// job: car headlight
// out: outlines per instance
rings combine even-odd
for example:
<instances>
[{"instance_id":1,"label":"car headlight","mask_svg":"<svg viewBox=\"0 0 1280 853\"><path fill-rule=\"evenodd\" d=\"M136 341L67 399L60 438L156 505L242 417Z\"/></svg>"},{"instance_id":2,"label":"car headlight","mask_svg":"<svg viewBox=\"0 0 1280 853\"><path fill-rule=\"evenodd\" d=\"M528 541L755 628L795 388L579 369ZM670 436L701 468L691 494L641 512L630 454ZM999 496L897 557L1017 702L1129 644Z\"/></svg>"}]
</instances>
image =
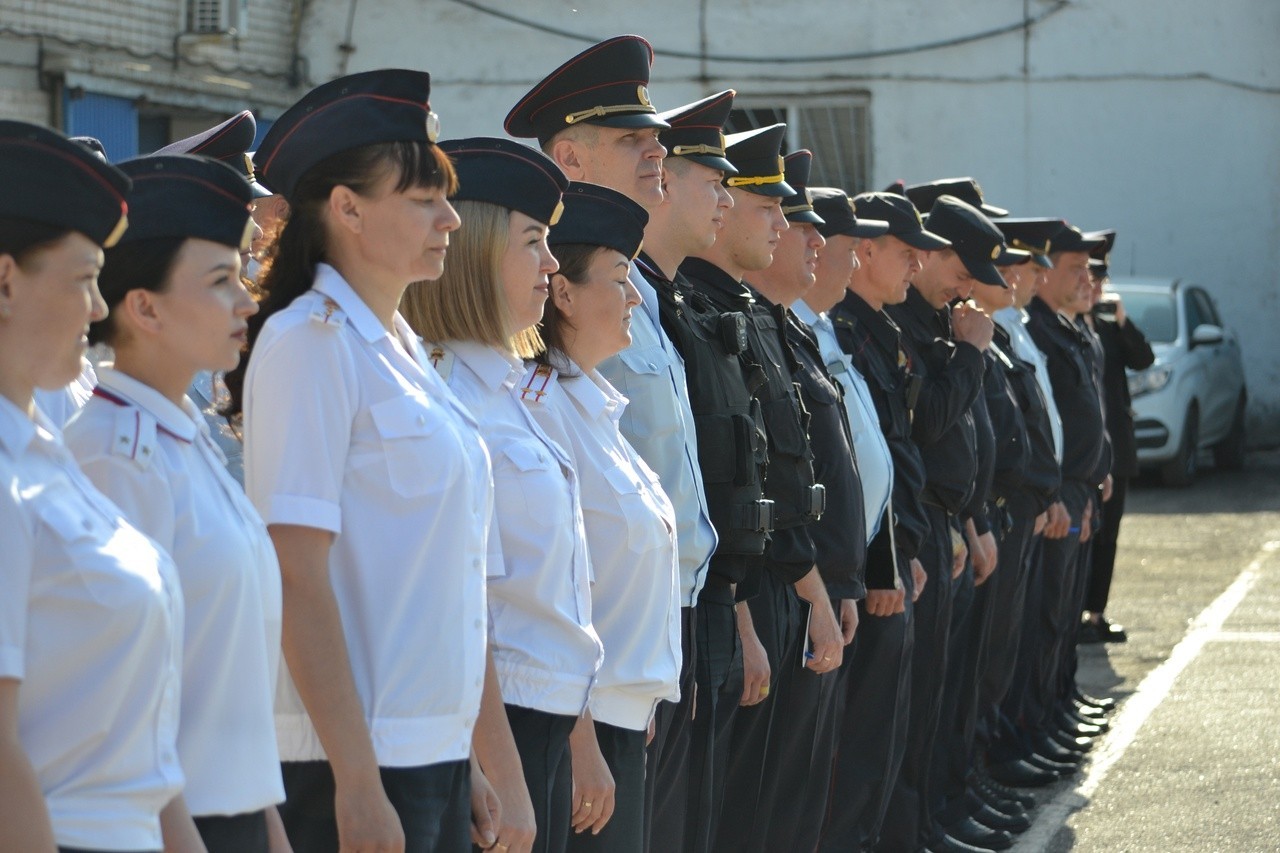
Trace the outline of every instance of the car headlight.
<instances>
[{"instance_id":1,"label":"car headlight","mask_svg":"<svg viewBox=\"0 0 1280 853\"><path fill-rule=\"evenodd\" d=\"M1158 365L1147 369L1133 373L1128 376L1128 382L1131 397L1136 398L1142 395L1160 390L1168 384L1172 374L1172 366Z\"/></svg>"}]
</instances>

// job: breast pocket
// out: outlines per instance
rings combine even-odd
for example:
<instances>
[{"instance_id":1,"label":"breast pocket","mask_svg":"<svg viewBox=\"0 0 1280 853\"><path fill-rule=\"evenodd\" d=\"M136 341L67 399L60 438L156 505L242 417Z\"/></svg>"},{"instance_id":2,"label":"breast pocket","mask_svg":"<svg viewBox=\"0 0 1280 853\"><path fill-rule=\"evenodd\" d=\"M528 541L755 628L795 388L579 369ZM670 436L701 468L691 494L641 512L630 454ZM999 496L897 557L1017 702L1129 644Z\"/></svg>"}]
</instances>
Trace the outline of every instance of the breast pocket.
<instances>
[{"instance_id":1,"label":"breast pocket","mask_svg":"<svg viewBox=\"0 0 1280 853\"><path fill-rule=\"evenodd\" d=\"M526 519L536 519L539 524L572 524L572 501L568 481L558 462L546 448L529 442L505 444L495 458L494 470L496 494L500 509L518 494L523 504Z\"/></svg>"},{"instance_id":2,"label":"breast pocket","mask_svg":"<svg viewBox=\"0 0 1280 853\"><path fill-rule=\"evenodd\" d=\"M461 466L460 455L464 450L447 424L448 416L441 407L424 396L408 394L371 405L370 412L380 443L389 483L394 491L402 497L418 497L439 492L453 483Z\"/></svg>"},{"instance_id":3,"label":"breast pocket","mask_svg":"<svg viewBox=\"0 0 1280 853\"><path fill-rule=\"evenodd\" d=\"M612 489L627 531L627 540L631 551L638 554L645 553L661 547L669 541L670 532L658 511L647 500L641 484L633 473L621 467L606 469L604 475Z\"/></svg>"},{"instance_id":4,"label":"breast pocket","mask_svg":"<svg viewBox=\"0 0 1280 853\"><path fill-rule=\"evenodd\" d=\"M652 439L676 431L679 425L670 417L660 417L656 415L672 412L672 393L669 372L674 363L671 355L659 345L628 348L619 354L619 360L630 376L623 376L618 386L629 399L629 404L623 416L624 431L630 436Z\"/></svg>"}]
</instances>

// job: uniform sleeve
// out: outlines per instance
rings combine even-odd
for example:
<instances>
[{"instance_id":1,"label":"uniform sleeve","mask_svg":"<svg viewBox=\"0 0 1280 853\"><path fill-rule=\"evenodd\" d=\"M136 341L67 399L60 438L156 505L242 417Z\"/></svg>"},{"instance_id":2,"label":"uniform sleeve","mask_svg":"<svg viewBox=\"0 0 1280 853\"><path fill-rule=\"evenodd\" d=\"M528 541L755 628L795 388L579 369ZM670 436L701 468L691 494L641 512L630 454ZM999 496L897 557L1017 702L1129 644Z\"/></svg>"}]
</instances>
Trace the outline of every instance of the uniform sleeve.
<instances>
[{"instance_id":1,"label":"uniform sleeve","mask_svg":"<svg viewBox=\"0 0 1280 853\"><path fill-rule=\"evenodd\" d=\"M80 468L93 485L115 504L128 522L169 551L173 549L176 523L172 489L167 477L153 464L143 468L130 458L108 454L97 454L81 457L77 454Z\"/></svg>"},{"instance_id":2,"label":"uniform sleeve","mask_svg":"<svg viewBox=\"0 0 1280 853\"><path fill-rule=\"evenodd\" d=\"M985 364L981 351L969 344L961 342L957 344L941 375L926 377L921 387L912 422L912 437L923 446L934 443L961 418L977 398L981 390Z\"/></svg>"},{"instance_id":3,"label":"uniform sleeve","mask_svg":"<svg viewBox=\"0 0 1280 853\"><path fill-rule=\"evenodd\" d=\"M0 588L4 591L0 598L0 678L22 679L25 675L25 647L29 591L34 560L34 553L31 528L20 501L16 477L0 466L0 542L4 543L4 552L0 559Z\"/></svg>"},{"instance_id":4,"label":"uniform sleeve","mask_svg":"<svg viewBox=\"0 0 1280 853\"><path fill-rule=\"evenodd\" d=\"M287 329L254 352L246 380L245 423L245 489L267 524L290 524L340 533L342 522L340 503L342 485L359 398L358 380L342 327L305 321Z\"/></svg>"},{"instance_id":5,"label":"uniform sleeve","mask_svg":"<svg viewBox=\"0 0 1280 853\"><path fill-rule=\"evenodd\" d=\"M1127 318L1124 326L1117 325L1117 339L1120 345L1123 363L1126 368L1133 370L1141 370L1149 367L1155 362L1155 355L1148 341L1143 333L1136 325L1131 318Z\"/></svg>"}]
</instances>

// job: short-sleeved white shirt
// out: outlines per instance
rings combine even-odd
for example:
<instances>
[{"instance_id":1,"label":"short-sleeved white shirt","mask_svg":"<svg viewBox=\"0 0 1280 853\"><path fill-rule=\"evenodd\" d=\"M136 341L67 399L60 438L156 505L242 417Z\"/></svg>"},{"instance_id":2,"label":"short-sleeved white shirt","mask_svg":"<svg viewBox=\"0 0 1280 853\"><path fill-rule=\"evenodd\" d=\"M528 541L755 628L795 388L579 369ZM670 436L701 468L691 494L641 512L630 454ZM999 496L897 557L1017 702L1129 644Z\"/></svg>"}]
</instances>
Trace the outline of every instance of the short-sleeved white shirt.
<instances>
[{"instance_id":1,"label":"short-sleeved white shirt","mask_svg":"<svg viewBox=\"0 0 1280 853\"><path fill-rule=\"evenodd\" d=\"M274 547L258 513L226 471L224 459L209 434L203 418L189 398L179 407L154 389L103 364L94 395L65 429L66 443L88 478L123 511L127 520L167 550L177 566L186 610L178 752L186 780L184 798L189 811L196 816L231 815L257 811L284 799L273 719L274 694L280 656L281 584Z\"/></svg>"},{"instance_id":2,"label":"short-sleeved white shirt","mask_svg":"<svg viewBox=\"0 0 1280 853\"><path fill-rule=\"evenodd\" d=\"M392 335L334 267L320 264L313 288L267 321L254 347L245 382L245 483L248 494L268 524L298 525L336 533L329 555L329 574L342 620L355 686L364 709L378 763L385 767L420 766L468 758L483 685L486 628L485 587L486 548L492 509L492 482L488 455L472 417L431 369L418 339L397 313ZM275 717L283 760L323 760L323 748L290 679L283 677Z\"/></svg>"},{"instance_id":3,"label":"short-sleeved white shirt","mask_svg":"<svg viewBox=\"0 0 1280 853\"><path fill-rule=\"evenodd\" d=\"M177 574L166 552L126 522L119 509L90 484L62 443L60 431L38 412L35 421L0 395L0 678L19 679L18 737L34 769L50 814L56 841L60 846L105 849L161 849L160 810L181 790L183 780L176 749L179 715L183 609Z\"/></svg>"},{"instance_id":4,"label":"short-sleeved white shirt","mask_svg":"<svg viewBox=\"0 0 1280 853\"><path fill-rule=\"evenodd\" d=\"M489 581L490 641L504 702L553 714L576 715L583 713L602 657L602 644L592 623L589 558L583 527L578 478L566 451L546 435L519 398L542 401L559 392L553 375L535 376L518 359L483 344L457 341L427 346L437 355L433 359L455 393L472 411L492 455L495 492L495 523L502 557L491 564Z\"/></svg>"},{"instance_id":5,"label":"short-sleeved white shirt","mask_svg":"<svg viewBox=\"0 0 1280 853\"><path fill-rule=\"evenodd\" d=\"M560 393L549 395L541 405L524 400L549 436L570 451L579 478L584 522L592 569L592 620L604 644L605 656L589 701L593 719L617 727L645 731L660 700L678 700L681 662L680 583L674 511L656 475L619 432L618 422L628 401L595 370L582 374L575 366L571 376L559 375Z\"/></svg>"}]
</instances>

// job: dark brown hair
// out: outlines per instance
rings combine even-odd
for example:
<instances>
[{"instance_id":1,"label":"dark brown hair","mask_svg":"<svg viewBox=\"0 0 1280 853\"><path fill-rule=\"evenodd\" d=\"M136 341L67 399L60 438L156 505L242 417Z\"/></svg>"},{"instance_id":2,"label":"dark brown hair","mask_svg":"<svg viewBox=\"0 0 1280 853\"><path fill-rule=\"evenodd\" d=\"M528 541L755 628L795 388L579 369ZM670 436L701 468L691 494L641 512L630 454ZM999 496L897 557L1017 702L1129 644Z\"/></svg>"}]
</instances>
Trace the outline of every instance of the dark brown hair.
<instances>
[{"instance_id":1,"label":"dark brown hair","mask_svg":"<svg viewBox=\"0 0 1280 853\"><path fill-rule=\"evenodd\" d=\"M99 276L99 288L108 309L114 309L130 290L141 289L160 293L166 289L176 258L187 238L181 237L156 237L120 244L104 252L105 262ZM112 345L116 342L117 330L112 312L107 317L90 325L88 337L91 345L102 343Z\"/></svg>"},{"instance_id":2,"label":"dark brown hair","mask_svg":"<svg viewBox=\"0 0 1280 853\"><path fill-rule=\"evenodd\" d=\"M552 367L564 373L569 369L569 360L564 345L563 319L553 296L547 300L539 330L545 348L535 359L538 363ZM551 276L562 275L573 285L585 284L596 256L607 248L598 245L582 244L561 244L553 247L552 251L560 266L558 272Z\"/></svg>"}]
</instances>

